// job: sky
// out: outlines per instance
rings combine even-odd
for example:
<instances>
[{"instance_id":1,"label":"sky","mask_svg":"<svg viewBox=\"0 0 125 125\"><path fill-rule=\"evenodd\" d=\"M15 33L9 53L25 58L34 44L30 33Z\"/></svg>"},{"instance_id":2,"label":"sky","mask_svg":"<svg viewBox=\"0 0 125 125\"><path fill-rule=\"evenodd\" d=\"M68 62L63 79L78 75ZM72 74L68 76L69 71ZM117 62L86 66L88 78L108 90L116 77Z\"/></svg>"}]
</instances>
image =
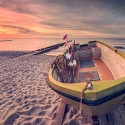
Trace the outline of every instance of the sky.
<instances>
[{"instance_id":1,"label":"sky","mask_svg":"<svg viewBox=\"0 0 125 125\"><path fill-rule=\"evenodd\" d=\"M0 0L0 38L59 38L63 36L64 34L68 34L70 37L77 38L125 38L125 0Z\"/></svg>"}]
</instances>

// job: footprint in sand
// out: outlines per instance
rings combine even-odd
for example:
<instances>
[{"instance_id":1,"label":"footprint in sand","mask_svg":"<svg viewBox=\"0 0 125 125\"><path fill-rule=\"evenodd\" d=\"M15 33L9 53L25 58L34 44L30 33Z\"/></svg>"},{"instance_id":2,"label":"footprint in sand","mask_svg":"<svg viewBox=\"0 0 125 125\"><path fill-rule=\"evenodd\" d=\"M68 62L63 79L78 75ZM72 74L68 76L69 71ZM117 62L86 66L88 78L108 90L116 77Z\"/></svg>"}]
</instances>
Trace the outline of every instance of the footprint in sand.
<instances>
[{"instance_id":1,"label":"footprint in sand","mask_svg":"<svg viewBox=\"0 0 125 125\"><path fill-rule=\"evenodd\" d=\"M19 115L17 113L13 113L15 114L12 114L9 116L7 118L4 122L3 125L14 125L12 124L16 121L15 120L19 118Z\"/></svg>"}]
</instances>

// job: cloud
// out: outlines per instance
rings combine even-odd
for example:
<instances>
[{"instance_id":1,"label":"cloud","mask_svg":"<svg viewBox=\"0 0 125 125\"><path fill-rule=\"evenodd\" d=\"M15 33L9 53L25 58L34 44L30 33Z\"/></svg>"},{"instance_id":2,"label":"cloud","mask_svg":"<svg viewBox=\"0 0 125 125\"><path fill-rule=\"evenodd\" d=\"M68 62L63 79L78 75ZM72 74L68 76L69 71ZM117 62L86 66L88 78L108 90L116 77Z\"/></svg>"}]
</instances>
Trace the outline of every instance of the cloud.
<instances>
[{"instance_id":1,"label":"cloud","mask_svg":"<svg viewBox=\"0 0 125 125\"><path fill-rule=\"evenodd\" d=\"M4 28L13 29L15 31L19 32L17 33L26 34L41 34L38 32L34 31L27 28L25 28L21 26L18 26L14 25L16 26L12 25L2 25L0 26Z\"/></svg>"},{"instance_id":2,"label":"cloud","mask_svg":"<svg viewBox=\"0 0 125 125\"><path fill-rule=\"evenodd\" d=\"M30 14L34 12L31 10L30 11L30 7L29 9L27 5L29 4L27 2L22 0L23 1L15 0L11 0L11 2L8 0L3 0L5 1L1 2L0 7L3 7L15 12L22 13Z\"/></svg>"},{"instance_id":3,"label":"cloud","mask_svg":"<svg viewBox=\"0 0 125 125\"><path fill-rule=\"evenodd\" d=\"M0 7L10 11L19 15L21 15L17 17L23 22L17 21L16 17L12 19L7 22L8 17L7 16L3 22L1 17L0 21L1 25L2 23L4 28L10 28L16 30L20 33L25 34L39 34L43 33L43 35L48 34L54 34L58 35L61 34L57 32L69 32L73 35L77 32L79 36L79 34L85 32L91 32L92 35L96 33L96 34L119 35L124 35L125 29L124 25L125 23L125 1L123 0L70 0L20 0L10 0L1 0L0 5ZM17 23L14 25L15 21ZM27 25L25 24L29 24L29 26Z\"/></svg>"}]
</instances>

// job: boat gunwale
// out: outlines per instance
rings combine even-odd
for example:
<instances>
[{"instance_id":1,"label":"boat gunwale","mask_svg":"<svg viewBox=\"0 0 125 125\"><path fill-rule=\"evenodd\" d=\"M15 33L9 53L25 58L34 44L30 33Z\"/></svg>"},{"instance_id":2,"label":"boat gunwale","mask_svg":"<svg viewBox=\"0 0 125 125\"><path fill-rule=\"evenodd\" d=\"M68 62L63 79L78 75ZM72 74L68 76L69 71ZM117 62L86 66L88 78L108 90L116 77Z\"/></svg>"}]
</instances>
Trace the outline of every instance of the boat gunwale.
<instances>
[{"instance_id":1,"label":"boat gunwale","mask_svg":"<svg viewBox=\"0 0 125 125\"><path fill-rule=\"evenodd\" d=\"M100 41L95 41L96 42L101 44L104 45L112 50L125 59L125 53L119 50L118 49L108 45L108 44L105 43ZM91 42L91 41L90 40L90 42ZM93 41L93 42L94 42L94 41Z\"/></svg>"}]
</instances>

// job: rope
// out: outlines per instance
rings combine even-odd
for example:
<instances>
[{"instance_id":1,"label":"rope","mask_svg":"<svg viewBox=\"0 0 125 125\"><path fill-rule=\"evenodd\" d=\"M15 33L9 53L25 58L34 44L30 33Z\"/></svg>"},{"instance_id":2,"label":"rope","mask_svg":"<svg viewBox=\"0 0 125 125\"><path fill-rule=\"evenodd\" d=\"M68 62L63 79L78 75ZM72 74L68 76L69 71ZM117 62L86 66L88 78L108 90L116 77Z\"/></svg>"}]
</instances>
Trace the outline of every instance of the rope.
<instances>
[{"instance_id":1,"label":"rope","mask_svg":"<svg viewBox=\"0 0 125 125\"><path fill-rule=\"evenodd\" d=\"M62 55L60 55L56 57L56 59L52 64L52 66L55 66L58 70L60 76L62 80L62 82L67 82L68 80L68 76L66 68L65 61L66 57Z\"/></svg>"},{"instance_id":2,"label":"rope","mask_svg":"<svg viewBox=\"0 0 125 125\"><path fill-rule=\"evenodd\" d=\"M81 115L82 113L82 101L84 92L88 89L91 90L93 89L93 86L91 81L89 77L86 81L86 84L85 89L84 87L81 93L80 108L80 110L79 111Z\"/></svg>"}]
</instances>

